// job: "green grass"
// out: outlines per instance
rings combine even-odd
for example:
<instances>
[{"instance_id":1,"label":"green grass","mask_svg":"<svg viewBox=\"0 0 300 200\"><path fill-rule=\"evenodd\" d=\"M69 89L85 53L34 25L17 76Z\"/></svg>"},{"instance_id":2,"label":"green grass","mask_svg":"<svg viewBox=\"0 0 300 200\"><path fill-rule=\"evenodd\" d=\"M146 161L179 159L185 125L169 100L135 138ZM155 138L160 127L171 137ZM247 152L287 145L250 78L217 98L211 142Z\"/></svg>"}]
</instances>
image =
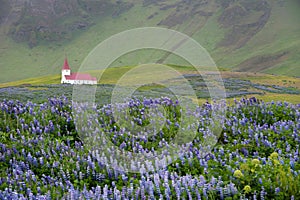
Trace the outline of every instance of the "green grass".
<instances>
[{"instance_id":1,"label":"green grass","mask_svg":"<svg viewBox=\"0 0 300 200\"><path fill-rule=\"evenodd\" d=\"M271 93L267 93L263 95L256 95L257 98L264 101L265 102L269 102L273 101L276 102L280 101L283 102L287 102L295 104L299 104L300 103L299 99L299 95L285 94L277 94ZM246 94L245 98L249 98L253 96L247 95Z\"/></svg>"},{"instance_id":2,"label":"green grass","mask_svg":"<svg viewBox=\"0 0 300 200\"><path fill-rule=\"evenodd\" d=\"M61 76L59 75L48 75L50 76L46 76L34 78L30 78L22 80L10 82L4 83L0 83L0 88L9 87L22 86L39 85L57 84L61 84L60 83Z\"/></svg>"},{"instance_id":3,"label":"green grass","mask_svg":"<svg viewBox=\"0 0 300 200\"><path fill-rule=\"evenodd\" d=\"M102 74L99 84L116 84L119 79L126 73L135 68L137 66L125 66L123 67L112 67L108 68L105 70L96 70L86 72L89 73L93 76L99 79L100 78L100 74ZM57 74L55 75L41 76L39 77L23 79L21 80L8 82L4 83L0 83L0 88L7 87L19 86L24 85L39 85L56 84L60 84L61 78L61 74ZM175 70L182 74L189 74L198 73L196 72L194 67L190 66L168 65L171 67ZM220 71L225 71L227 70L221 68Z\"/></svg>"},{"instance_id":4,"label":"green grass","mask_svg":"<svg viewBox=\"0 0 300 200\"><path fill-rule=\"evenodd\" d=\"M217 49L217 43L218 43L224 38L226 31L225 29L221 29L219 25L218 20L219 16L222 14L221 9L220 11L216 13L213 17L209 18L209 19L204 27L197 33L193 36L194 39L199 42L200 46L201 45L212 55L213 59L215 59L216 60L218 52ZM223 66L221 65L217 64L219 65L217 66Z\"/></svg>"},{"instance_id":5,"label":"green grass","mask_svg":"<svg viewBox=\"0 0 300 200\"><path fill-rule=\"evenodd\" d=\"M292 87L300 89L300 79L286 76L276 76L268 75L264 74L264 75L248 77L245 77L242 79L249 80L254 83L272 85L276 85L286 87Z\"/></svg>"}]
</instances>

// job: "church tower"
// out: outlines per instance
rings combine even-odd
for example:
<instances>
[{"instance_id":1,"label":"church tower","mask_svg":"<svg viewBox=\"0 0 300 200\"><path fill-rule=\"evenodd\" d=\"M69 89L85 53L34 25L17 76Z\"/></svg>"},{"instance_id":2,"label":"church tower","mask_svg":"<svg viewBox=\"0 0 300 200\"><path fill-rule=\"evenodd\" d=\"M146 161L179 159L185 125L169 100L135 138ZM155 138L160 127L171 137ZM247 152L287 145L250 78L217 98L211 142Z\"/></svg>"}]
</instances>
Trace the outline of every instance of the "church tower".
<instances>
[{"instance_id":1,"label":"church tower","mask_svg":"<svg viewBox=\"0 0 300 200\"><path fill-rule=\"evenodd\" d=\"M71 74L71 70L69 66L67 58L65 58L64 64L62 70L61 74L62 73L61 83L65 83L66 81L66 77L64 76L70 76Z\"/></svg>"}]
</instances>

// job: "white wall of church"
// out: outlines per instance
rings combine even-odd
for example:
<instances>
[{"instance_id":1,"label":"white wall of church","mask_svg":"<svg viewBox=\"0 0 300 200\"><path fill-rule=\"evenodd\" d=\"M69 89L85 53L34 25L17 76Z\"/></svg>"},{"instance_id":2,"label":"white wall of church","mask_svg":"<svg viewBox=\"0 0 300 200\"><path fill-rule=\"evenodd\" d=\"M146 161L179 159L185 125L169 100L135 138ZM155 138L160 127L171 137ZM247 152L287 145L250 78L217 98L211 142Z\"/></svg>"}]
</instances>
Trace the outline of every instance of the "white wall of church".
<instances>
[{"instance_id":1,"label":"white wall of church","mask_svg":"<svg viewBox=\"0 0 300 200\"><path fill-rule=\"evenodd\" d=\"M71 70L62 70L62 74L63 76L67 75L71 75Z\"/></svg>"},{"instance_id":2,"label":"white wall of church","mask_svg":"<svg viewBox=\"0 0 300 200\"><path fill-rule=\"evenodd\" d=\"M71 71L69 70L62 70L61 84L67 83L70 84L90 84L92 85L97 84L97 81L91 80L68 80L64 77L67 75L67 76L70 75L71 75Z\"/></svg>"}]
</instances>

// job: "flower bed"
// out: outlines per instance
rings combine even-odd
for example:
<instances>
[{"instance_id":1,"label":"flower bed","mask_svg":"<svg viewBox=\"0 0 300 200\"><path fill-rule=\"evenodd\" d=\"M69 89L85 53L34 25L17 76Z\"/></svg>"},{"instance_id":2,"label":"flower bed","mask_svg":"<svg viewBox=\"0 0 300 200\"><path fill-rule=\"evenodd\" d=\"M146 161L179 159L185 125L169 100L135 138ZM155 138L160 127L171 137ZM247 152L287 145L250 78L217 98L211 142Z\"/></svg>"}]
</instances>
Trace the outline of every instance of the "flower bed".
<instances>
[{"instance_id":1,"label":"flower bed","mask_svg":"<svg viewBox=\"0 0 300 200\"><path fill-rule=\"evenodd\" d=\"M129 165L131 170L127 171L119 170L112 165L108 165L108 160L114 160L113 154L104 156L102 152L90 148L83 140L75 123L78 116L74 113L72 105L66 97L51 98L46 102L39 104L29 102L25 103L11 100L5 100L0 103L0 199L59 199L63 198L74 199L238 199L242 198L255 199L297 199L300 195L300 166L299 162L300 126L300 105L294 105L286 103L265 103L253 98L236 101L234 105L226 107L226 114L218 116L221 126L221 131L216 144L212 146L210 152L201 153L208 134L214 134L213 110L221 104L206 104L197 108L195 112L191 113L197 120L199 126L192 140L180 146L184 151L179 150L180 154L167 160L155 160L147 166L138 166L138 162ZM133 127L139 128L151 124L148 113L150 106L160 105L164 108L166 122L158 133L149 133L150 137L135 137L130 134L115 121L111 111L112 105L108 105L101 107L93 107L95 115L91 120L98 125L98 130L107 135L113 145L120 149L130 152L153 152L158 149L172 144L172 140L180 130L181 118L185 113L178 102L165 97L157 99L133 99L128 102L125 107L120 107L128 112Z\"/></svg>"}]
</instances>

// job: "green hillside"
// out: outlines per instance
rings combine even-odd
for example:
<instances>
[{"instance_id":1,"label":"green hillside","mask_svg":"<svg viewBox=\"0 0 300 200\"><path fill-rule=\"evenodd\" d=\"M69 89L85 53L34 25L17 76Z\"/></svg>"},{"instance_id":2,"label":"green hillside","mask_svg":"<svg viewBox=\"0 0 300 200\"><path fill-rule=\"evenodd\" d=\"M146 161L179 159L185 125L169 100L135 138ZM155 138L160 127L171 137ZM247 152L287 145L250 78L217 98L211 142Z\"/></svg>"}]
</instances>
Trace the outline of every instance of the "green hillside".
<instances>
[{"instance_id":1,"label":"green hillside","mask_svg":"<svg viewBox=\"0 0 300 200\"><path fill-rule=\"evenodd\" d=\"M24 6L21 0L14 4L6 7L11 11L0 15L0 70L0 82L2 83L40 76L58 74L66 52L71 66L74 70L78 69L82 61L95 46L112 35L133 28L149 26L158 26L177 30L186 34L197 40L211 55L219 67L228 68L234 71L264 72L272 74L293 76L300 77L300 25L298 20L300 16L299 10L300 6L298 1L266 0L249 1L245 0L186 1L161 1L151 0L137 1L133 0L113 1L92 1L79 0L75 1L65 1L65 5L60 5L57 0L52 1L53 7L43 0ZM132 52L123 56L114 62L112 66L125 66L148 62L154 62L163 59L164 63L182 65L188 65L183 59L157 50L144 50L136 52Z\"/></svg>"}]
</instances>

